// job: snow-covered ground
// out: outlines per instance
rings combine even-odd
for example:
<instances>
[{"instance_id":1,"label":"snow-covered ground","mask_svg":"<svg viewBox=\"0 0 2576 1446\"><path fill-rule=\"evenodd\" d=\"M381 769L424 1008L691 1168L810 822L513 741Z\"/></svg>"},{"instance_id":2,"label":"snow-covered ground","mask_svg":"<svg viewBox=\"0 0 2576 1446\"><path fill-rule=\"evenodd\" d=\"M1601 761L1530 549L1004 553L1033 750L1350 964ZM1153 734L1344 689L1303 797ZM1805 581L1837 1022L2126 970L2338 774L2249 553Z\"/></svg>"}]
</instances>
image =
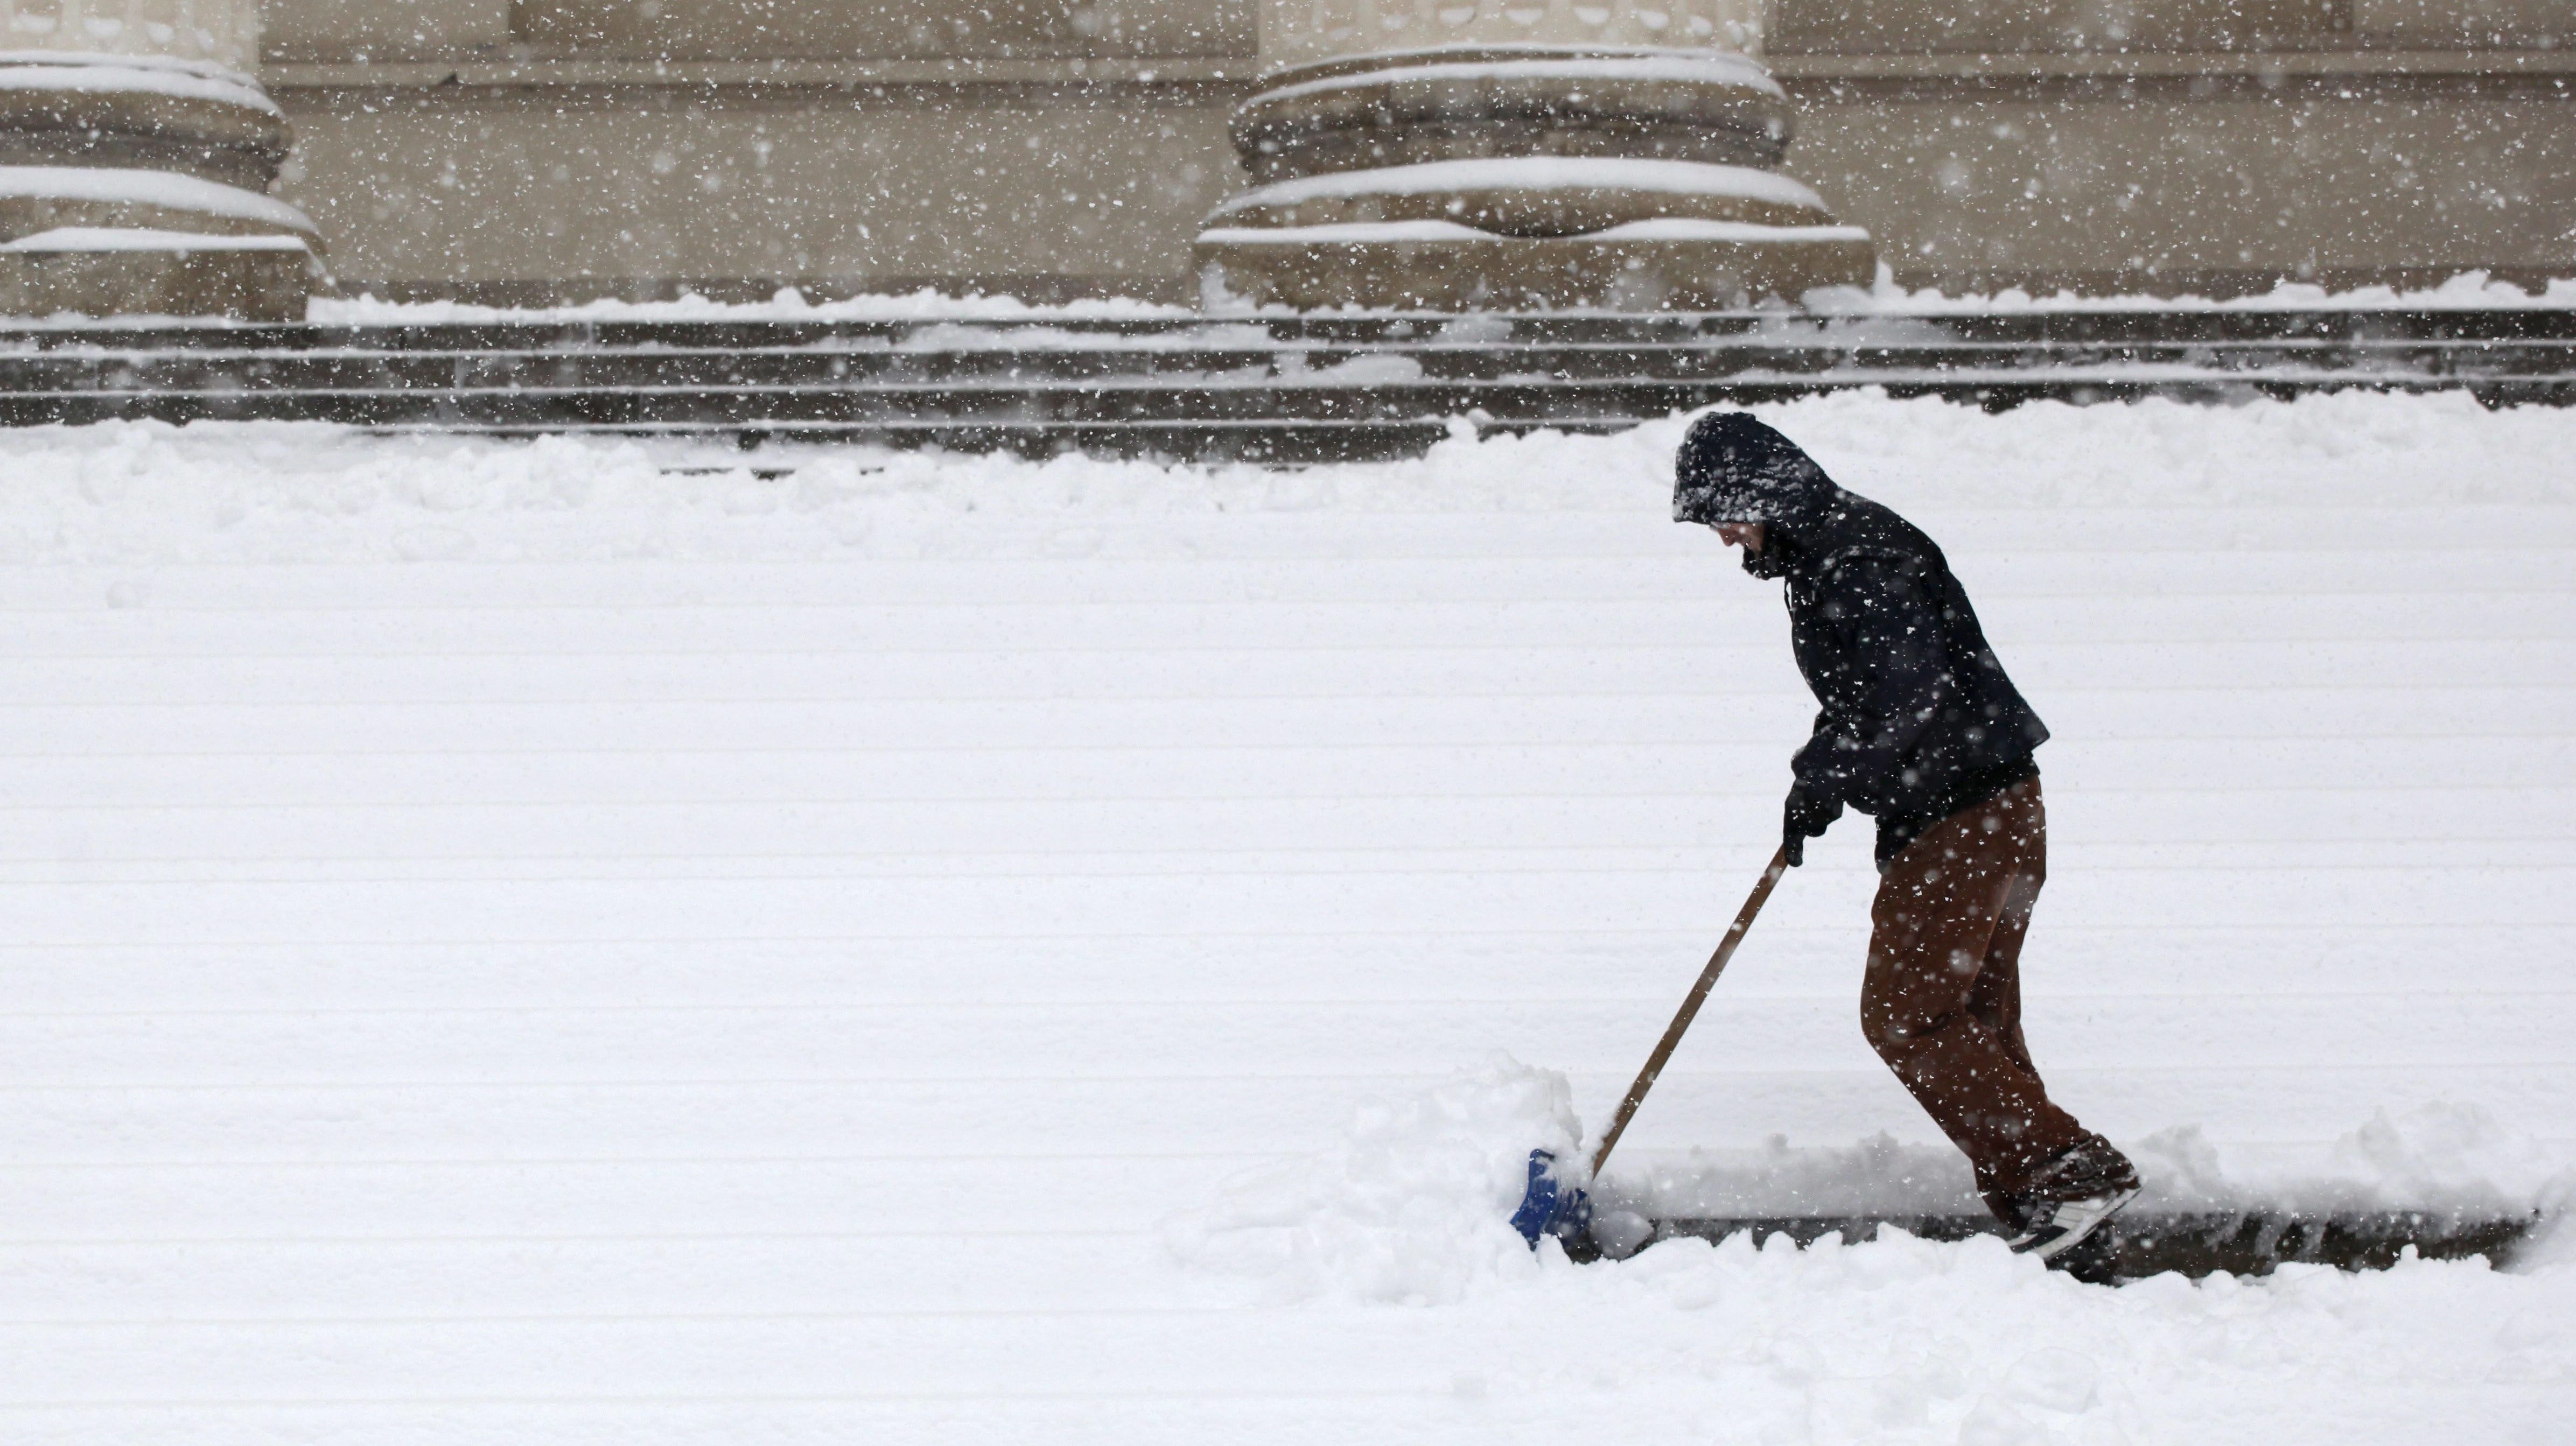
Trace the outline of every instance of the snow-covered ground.
<instances>
[{"instance_id":1,"label":"snow-covered ground","mask_svg":"<svg viewBox=\"0 0 2576 1446\"><path fill-rule=\"evenodd\" d=\"M2576 1243L2499 1274L2479 1262L2088 1288L1978 1242L1796 1251L1672 1242L1617 1266L1529 1257L1499 1222L1517 1154L1570 1111L1597 1127L1772 846L1787 754L1808 720L1775 592L1665 517L1674 421L1615 438L1454 441L1419 463L1285 472L823 452L740 454L609 440L513 445L264 426L0 433L0 819L0 1441L630 1446L686 1442L2529 1442L2561 1440L2576 1412ZM2034 406L2004 415L1853 394L1767 410L1848 484L1910 512L1947 544L2010 668L2059 736L2044 752L2055 857L2027 960L2035 1053L2064 1101L2142 1155L2165 1196L2529 1207L2557 1202L2575 1158L2576 411L2482 412L2463 398L2328 397L2231 409ZM1857 1033L1869 838L1847 820L1784 885L1614 1163L1615 1188L1672 1204L1956 1202L1965 1181Z\"/></svg>"}]
</instances>

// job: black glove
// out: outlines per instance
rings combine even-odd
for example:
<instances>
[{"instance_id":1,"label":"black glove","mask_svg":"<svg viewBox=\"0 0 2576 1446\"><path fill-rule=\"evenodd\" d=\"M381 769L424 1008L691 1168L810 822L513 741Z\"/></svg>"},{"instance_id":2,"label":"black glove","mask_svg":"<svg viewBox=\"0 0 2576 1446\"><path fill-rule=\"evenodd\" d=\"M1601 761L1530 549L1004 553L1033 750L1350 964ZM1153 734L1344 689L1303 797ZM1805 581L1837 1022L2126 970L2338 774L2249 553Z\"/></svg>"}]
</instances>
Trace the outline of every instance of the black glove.
<instances>
[{"instance_id":1,"label":"black glove","mask_svg":"<svg viewBox=\"0 0 2576 1446\"><path fill-rule=\"evenodd\" d=\"M1792 867L1803 865L1803 844L1808 837L1821 837L1844 810L1840 799L1821 798L1802 781L1793 785L1787 797L1784 811L1783 848L1786 861Z\"/></svg>"}]
</instances>

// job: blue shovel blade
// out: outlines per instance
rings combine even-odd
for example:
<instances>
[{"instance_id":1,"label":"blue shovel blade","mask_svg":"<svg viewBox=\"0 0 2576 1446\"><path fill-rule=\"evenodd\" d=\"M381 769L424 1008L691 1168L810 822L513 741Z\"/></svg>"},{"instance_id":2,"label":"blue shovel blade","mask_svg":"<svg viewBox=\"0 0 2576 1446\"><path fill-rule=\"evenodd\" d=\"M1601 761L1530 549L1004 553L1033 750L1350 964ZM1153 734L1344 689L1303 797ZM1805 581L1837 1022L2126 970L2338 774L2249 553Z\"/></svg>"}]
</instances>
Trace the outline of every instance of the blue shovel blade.
<instances>
[{"instance_id":1,"label":"blue shovel blade","mask_svg":"<svg viewBox=\"0 0 2576 1446\"><path fill-rule=\"evenodd\" d=\"M1554 1153L1542 1147L1531 1151L1525 1195L1509 1222L1535 1250L1542 1235L1551 1235L1563 1240L1577 1236L1587 1228L1590 1214L1587 1191L1566 1186L1557 1176Z\"/></svg>"}]
</instances>

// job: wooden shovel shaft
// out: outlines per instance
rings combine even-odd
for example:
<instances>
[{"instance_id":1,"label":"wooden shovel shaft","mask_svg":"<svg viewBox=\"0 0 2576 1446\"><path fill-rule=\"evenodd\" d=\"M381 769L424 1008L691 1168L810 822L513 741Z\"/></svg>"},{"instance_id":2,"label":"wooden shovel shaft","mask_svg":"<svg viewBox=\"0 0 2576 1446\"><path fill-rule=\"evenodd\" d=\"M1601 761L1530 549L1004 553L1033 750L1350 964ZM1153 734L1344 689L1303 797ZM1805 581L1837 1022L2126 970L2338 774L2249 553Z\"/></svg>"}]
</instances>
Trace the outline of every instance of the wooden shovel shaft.
<instances>
[{"instance_id":1,"label":"wooden shovel shaft","mask_svg":"<svg viewBox=\"0 0 2576 1446\"><path fill-rule=\"evenodd\" d=\"M1591 1177L1597 1179L1601 1168L1668 1061L1788 865L1784 846L1773 858L1677 1012L1667 1030L1625 1096L1591 1159Z\"/></svg>"}]
</instances>

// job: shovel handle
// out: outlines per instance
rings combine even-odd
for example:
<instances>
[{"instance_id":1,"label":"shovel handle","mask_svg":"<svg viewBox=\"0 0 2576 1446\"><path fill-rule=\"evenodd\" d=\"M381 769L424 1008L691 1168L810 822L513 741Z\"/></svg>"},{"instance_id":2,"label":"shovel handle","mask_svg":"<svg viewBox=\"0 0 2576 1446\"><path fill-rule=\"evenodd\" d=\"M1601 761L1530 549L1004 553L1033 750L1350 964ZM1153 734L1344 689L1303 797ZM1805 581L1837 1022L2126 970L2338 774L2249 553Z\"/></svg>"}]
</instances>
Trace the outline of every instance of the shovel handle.
<instances>
[{"instance_id":1,"label":"shovel handle","mask_svg":"<svg viewBox=\"0 0 2576 1446\"><path fill-rule=\"evenodd\" d=\"M1637 1111L1774 888L1789 867L1784 844L1767 867L1621 1103L1591 1159L1591 1178L1597 1179L1602 1166Z\"/></svg>"}]
</instances>

